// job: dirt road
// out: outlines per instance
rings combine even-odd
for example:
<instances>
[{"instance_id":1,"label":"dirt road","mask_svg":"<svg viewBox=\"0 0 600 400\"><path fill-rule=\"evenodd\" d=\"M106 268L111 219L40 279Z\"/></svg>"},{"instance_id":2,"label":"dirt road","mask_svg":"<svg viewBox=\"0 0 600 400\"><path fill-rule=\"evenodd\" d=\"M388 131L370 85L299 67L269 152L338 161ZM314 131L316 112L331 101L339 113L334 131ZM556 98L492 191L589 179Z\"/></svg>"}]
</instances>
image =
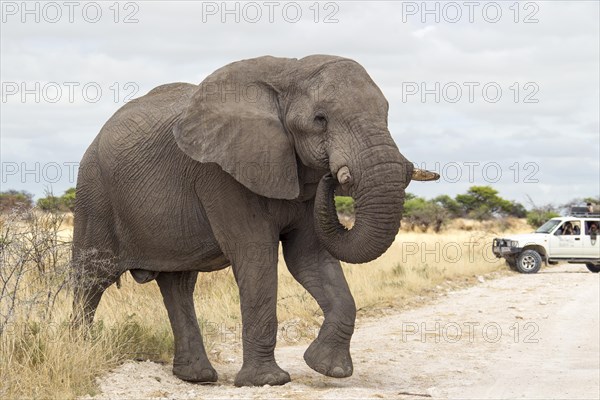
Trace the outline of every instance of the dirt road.
<instances>
[{"instance_id":1,"label":"dirt road","mask_svg":"<svg viewBox=\"0 0 600 400\"><path fill-rule=\"evenodd\" d=\"M599 347L600 275L589 273L584 266L566 265L543 269L538 275L527 276L517 274L489 281L483 281L475 287L446 293L432 303L409 311L392 311L382 318L359 320L351 347L355 370L353 377L341 380L321 376L305 365L302 358L306 345L280 346L276 352L278 363L291 374L293 382L281 387L234 388L233 379L241 363L239 350L228 350L231 354L221 355L226 361L214 364L220 375L219 384L203 386L185 383L172 376L169 366L147 362L127 363L100 380L102 392L97 398L175 398L179 399L214 398L337 398L466 398L489 399L511 398L540 399L600 399L600 352Z\"/></svg>"}]
</instances>

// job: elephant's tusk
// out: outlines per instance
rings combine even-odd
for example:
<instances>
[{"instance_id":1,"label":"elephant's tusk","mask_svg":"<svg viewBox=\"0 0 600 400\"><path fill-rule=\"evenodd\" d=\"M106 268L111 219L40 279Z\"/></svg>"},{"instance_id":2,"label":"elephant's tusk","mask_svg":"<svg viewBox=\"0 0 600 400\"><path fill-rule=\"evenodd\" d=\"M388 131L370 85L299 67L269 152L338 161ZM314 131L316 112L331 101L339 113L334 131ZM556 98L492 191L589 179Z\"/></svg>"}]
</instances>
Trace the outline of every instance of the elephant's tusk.
<instances>
[{"instance_id":1,"label":"elephant's tusk","mask_svg":"<svg viewBox=\"0 0 600 400\"><path fill-rule=\"evenodd\" d=\"M350 173L349 169L347 166L343 166L338 170L337 175L337 179L340 184L346 184L351 182L352 181L352 177Z\"/></svg>"},{"instance_id":2,"label":"elephant's tusk","mask_svg":"<svg viewBox=\"0 0 600 400\"><path fill-rule=\"evenodd\" d=\"M410 179L417 181L429 181L438 180L441 176L437 173L417 168L413 168L412 178Z\"/></svg>"}]
</instances>

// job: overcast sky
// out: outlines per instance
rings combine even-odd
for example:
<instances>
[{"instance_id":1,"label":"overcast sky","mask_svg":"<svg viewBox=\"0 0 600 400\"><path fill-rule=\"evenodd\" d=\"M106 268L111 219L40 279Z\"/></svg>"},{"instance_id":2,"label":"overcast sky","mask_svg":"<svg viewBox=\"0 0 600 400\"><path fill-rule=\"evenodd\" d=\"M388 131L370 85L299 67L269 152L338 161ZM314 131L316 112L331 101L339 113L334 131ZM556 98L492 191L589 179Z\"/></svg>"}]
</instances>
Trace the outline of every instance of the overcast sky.
<instances>
[{"instance_id":1,"label":"overcast sky","mask_svg":"<svg viewBox=\"0 0 600 400\"><path fill-rule=\"evenodd\" d=\"M402 153L417 165L442 172L443 178L437 183L412 183L407 191L427 197L465 192L471 185L492 185L505 197L527 204L527 194L539 205L551 202L557 204L578 197L600 195L599 59L599 3L595 1L476 2L428 2L424 11L421 1L409 2L230 2L224 10L222 2L133 1L129 2L30 2L24 11L21 1L3 1L1 35L1 133L2 189L28 190L38 197L50 186L57 195L75 184L75 166L104 123L131 96L138 97L157 85L178 81L198 83L216 69L232 61L264 55L299 58L316 53L345 56L361 62L390 102L389 128Z\"/></svg>"}]
</instances>

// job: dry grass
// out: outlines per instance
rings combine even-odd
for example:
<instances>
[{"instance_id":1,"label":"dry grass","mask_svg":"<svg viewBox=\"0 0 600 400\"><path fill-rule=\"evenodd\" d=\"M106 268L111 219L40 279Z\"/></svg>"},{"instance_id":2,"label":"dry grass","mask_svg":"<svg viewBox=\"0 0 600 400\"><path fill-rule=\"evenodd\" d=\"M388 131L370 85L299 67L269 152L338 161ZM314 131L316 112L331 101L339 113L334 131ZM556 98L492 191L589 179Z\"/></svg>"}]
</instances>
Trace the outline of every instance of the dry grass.
<instances>
[{"instance_id":1,"label":"dry grass","mask_svg":"<svg viewBox=\"0 0 600 400\"><path fill-rule=\"evenodd\" d=\"M127 359L141 358L167 362L171 360L173 349L173 340L165 309L156 283L136 284L130 276L124 277L122 288L111 287L106 292L98 310L92 340L85 340L71 335L68 326L72 300L68 291L56 291L50 279L40 284L35 268L28 268L23 278L23 290L14 292L20 302L15 313L0 335L0 398L71 398L87 393L93 394L95 390L94 378ZM498 230L509 229L513 231L526 230L520 221L500 226L487 226L462 222L462 226L457 222L441 234L401 232L395 243L381 258L365 265L343 265L345 273L359 309L359 315L366 315L383 307L398 305L417 296L422 296L437 286L452 281L463 281L504 268L503 262L495 259L491 253L490 244ZM217 345L225 329L232 328L239 333L240 316L238 292L230 268L200 276L195 293L197 313L204 332L208 352ZM296 329L301 328L305 339L311 338L323 319L317 304L291 276L280 260L278 318L282 325L293 323ZM23 312L33 287L42 292L56 293L56 300L48 313ZM58 231L59 237L68 237L70 227ZM6 269L8 261L4 260L0 267ZM5 222L0 228L7 230Z\"/></svg>"}]
</instances>

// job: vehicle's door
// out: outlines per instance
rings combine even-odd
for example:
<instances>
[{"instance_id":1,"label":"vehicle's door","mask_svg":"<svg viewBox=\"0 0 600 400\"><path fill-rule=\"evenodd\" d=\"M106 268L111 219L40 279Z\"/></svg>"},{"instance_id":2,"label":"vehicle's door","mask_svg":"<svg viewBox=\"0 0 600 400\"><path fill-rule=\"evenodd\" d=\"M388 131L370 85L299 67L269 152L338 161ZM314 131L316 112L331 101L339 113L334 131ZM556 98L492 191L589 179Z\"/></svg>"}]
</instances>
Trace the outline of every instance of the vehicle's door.
<instances>
[{"instance_id":1,"label":"vehicle's door","mask_svg":"<svg viewBox=\"0 0 600 400\"><path fill-rule=\"evenodd\" d=\"M600 258L600 232L595 235L592 234L594 230L597 231L600 226L600 219L596 220L587 220L584 222L585 230L583 238L582 237L583 245L582 252L585 258Z\"/></svg>"},{"instance_id":2,"label":"vehicle's door","mask_svg":"<svg viewBox=\"0 0 600 400\"><path fill-rule=\"evenodd\" d=\"M549 241L549 258L561 258L582 257L583 245L583 235L581 231L581 222L576 219L565 221L554 230L550 236ZM569 226L573 228L578 226L580 230L570 230L566 228Z\"/></svg>"}]
</instances>

